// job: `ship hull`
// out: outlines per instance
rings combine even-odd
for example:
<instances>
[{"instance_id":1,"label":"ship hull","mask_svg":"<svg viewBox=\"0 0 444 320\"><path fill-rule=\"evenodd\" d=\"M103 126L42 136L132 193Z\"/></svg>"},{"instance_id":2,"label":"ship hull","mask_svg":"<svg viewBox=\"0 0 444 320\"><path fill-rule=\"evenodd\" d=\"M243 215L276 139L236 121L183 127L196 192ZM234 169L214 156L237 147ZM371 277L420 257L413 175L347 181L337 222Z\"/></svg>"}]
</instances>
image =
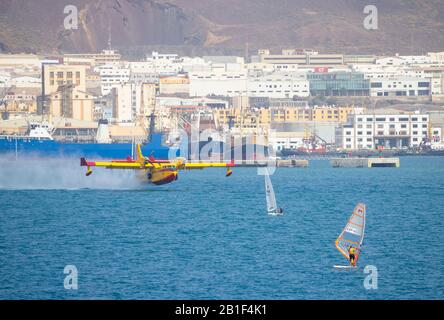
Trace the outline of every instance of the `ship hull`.
<instances>
[{"instance_id":1,"label":"ship hull","mask_svg":"<svg viewBox=\"0 0 444 320\"><path fill-rule=\"evenodd\" d=\"M24 138L4 137L0 139L0 156L10 154L19 156L56 157L85 157L94 158L113 159L126 158L132 155L133 143L80 143L62 142L51 140L43 140L28 138ZM142 145L142 153L150 155L158 159L168 159L169 156L174 158L180 155L179 149L161 145L161 138L157 137L153 141Z\"/></svg>"},{"instance_id":2,"label":"ship hull","mask_svg":"<svg viewBox=\"0 0 444 320\"><path fill-rule=\"evenodd\" d=\"M3 155L8 155L21 157L25 156L46 157L78 157L108 159L123 159L131 156L133 147L132 143L85 143L63 142L53 140L41 139L7 137L0 137L0 157ZM190 159L196 159L216 157L223 159L250 160L267 158L268 154L268 147L256 144L243 144L238 147L233 147L226 149L227 145L223 142L215 141L199 141L195 151L190 143L187 147L183 145L177 146L166 146L162 144L162 134L153 134L150 142L141 145L143 154L152 156L156 159L163 160L176 158L181 156Z\"/></svg>"}]
</instances>

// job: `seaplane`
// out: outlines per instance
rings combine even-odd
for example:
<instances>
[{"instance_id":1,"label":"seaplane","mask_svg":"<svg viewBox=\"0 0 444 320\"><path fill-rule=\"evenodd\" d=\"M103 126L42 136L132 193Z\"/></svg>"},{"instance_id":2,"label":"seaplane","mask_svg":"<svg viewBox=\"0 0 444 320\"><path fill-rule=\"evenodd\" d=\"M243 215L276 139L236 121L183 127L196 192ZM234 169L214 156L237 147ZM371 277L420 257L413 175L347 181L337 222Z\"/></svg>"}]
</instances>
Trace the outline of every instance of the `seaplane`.
<instances>
[{"instance_id":1,"label":"seaplane","mask_svg":"<svg viewBox=\"0 0 444 320\"><path fill-rule=\"evenodd\" d=\"M142 154L140 144L136 144L136 159L129 157L123 160L99 161L88 161L84 158L80 158L80 165L83 167L87 167L86 176L90 176L93 172L91 168L94 167L104 167L107 169L117 169L136 170L143 174L142 177L147 179L149 183L156 185L164 185L176 181L178 178L178 172L181 170L191 170L202 169L210 167L223 167L227 168L226 175L228 178L232 173L231 167L234 167L234 162L224 163L209 162L205 163L200 162L196 163L188 163L185 158L178 158L171 161L169 160L157 160L151 156L147 157Z\"/></svg>"}]
</instances>

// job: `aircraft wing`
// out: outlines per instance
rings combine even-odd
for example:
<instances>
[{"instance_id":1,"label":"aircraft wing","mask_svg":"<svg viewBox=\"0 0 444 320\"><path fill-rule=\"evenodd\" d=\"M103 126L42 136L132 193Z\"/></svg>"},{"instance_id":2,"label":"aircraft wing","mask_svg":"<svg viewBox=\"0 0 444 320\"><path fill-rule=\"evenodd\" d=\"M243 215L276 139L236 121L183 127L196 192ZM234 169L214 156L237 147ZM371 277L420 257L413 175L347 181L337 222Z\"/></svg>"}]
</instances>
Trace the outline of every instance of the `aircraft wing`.
<instances>
[{"instance_id":1,"label":"aircraft wing","mask_svg":"<svg viewBox=\"0 0 444 320\"><path fill-rule=\"evenodd\" d=\"M92 167L105 167L111 169L144 169L151 168L154 166L151 162L142 163L130 160L125 160L103 161L88 161L84 158L81 158L81 166Z\"/></svg>"},{"instance_id":2,"label":"aircraft wing","mask_svg":"<svg viewBox=\"0 0 444 320\"><path fill-rule=\"evenodd\" d=\"M234 163L233 162L227 163L223 163L210 162L206 163L186 163L181 166L182 167L181 169L189 170L198 169L202 169L212 167L222 167L227 168L234 167Z\"/></svg>"}]
</instances>

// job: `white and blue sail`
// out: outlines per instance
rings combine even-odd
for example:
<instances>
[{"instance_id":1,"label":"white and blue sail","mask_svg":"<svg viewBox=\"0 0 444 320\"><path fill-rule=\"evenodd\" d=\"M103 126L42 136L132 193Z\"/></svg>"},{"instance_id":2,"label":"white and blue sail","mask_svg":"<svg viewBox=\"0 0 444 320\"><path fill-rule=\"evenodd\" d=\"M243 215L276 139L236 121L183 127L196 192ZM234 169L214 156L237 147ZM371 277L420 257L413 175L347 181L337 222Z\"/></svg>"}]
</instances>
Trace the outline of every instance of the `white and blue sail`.
<instances>
[{"instance_id":1,"label":"white and blue sail","mask_svg":"<svg viewBox=\"0 0 444 320\"><path fill-rule=\"evenodd\" d=\"M335 245L338 251L349 261L349 248L352 247L356 248L357 252L355 259L355 262L357 262L361 252L361 248L363 243L365 231L366 213L366 208L364 203L359 203L355 208L346 225L339 236L335 241Z\"/></svg>"},{"instance_id":2,"label":"white and blue sail","mask_svg":"<svg viewBox=\"0 0 444 320\"><path fill-rule=\"evenodd\" d=\"M269 172L267 168L265 168L265 172L264 176L265 182L265 190L266 196L267 208L268 214L275 215L280 215L283 213L278 209L275 195L272 183L270 177Z\"/></svg>"}]
</instances>

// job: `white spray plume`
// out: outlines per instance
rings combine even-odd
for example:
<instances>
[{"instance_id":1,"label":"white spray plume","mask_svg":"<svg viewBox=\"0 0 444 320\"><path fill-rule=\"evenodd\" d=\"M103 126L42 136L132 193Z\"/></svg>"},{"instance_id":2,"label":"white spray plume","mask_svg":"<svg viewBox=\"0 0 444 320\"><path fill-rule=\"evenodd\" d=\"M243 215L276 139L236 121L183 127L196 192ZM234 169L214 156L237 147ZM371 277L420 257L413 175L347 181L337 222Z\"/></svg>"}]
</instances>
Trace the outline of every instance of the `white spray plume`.
<instances>
[{"instance_id":1,"label":"white spray plume","mask_svg":"<svg viewBox=\"0 0 444 320\"><path fill-rule=\"evenodd\" d=\"M146 186L146 182L137 177L135 173L124 170L108 170L104 168L92 168L94 172L91 176L85 177L86 167L80 167L80 160L76 158L46 158L33 157L15 160L4 156L0 156L0 189L80 189L84 188L95 189L139 189Z\"/></svg>"}]
</instances>

